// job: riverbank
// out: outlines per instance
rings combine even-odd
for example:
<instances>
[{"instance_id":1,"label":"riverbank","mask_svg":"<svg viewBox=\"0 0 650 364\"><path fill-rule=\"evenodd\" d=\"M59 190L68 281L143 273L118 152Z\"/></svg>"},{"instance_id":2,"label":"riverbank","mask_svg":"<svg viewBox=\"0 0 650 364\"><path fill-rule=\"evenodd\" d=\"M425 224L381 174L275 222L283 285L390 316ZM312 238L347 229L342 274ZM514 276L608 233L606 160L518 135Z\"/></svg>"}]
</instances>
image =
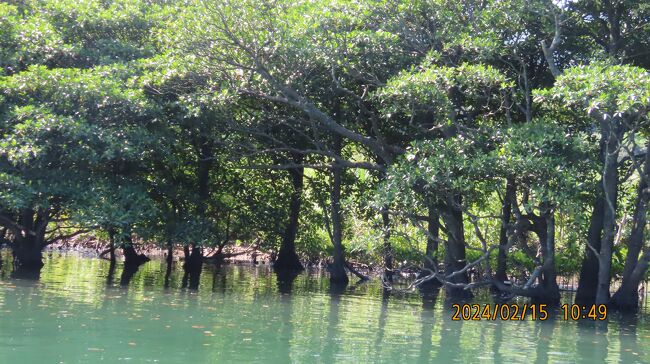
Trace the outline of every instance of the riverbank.
<instances>
[{"instance_id":1,"label":"riverbank","mask_svg":"<svg viewBox=\"0 0 650 364\"><path fill-rule=\"evenodd\" d=\"M108 242L102 241L93 237L80 237L80 238L61 241L50 245L45 248L45 251L75 252L85 256L107 256ZM260 250L258 247L251 245L230 245L223 248L222 253L224 263L235 263L270 264L273 253ZM165 259L168 253L168 249L157 244L134 241L136 251L140 254L143 254L152 259ZM183 247L179 245L175 245L173 249L172 258L174 262L183 261L184 257ZM207 260L214 256L218 249L209 247L204 249L204 256ZM115 253L118 258L122 258L123 256L121 249L116 249Z\"/></svg>"}]
</instances>

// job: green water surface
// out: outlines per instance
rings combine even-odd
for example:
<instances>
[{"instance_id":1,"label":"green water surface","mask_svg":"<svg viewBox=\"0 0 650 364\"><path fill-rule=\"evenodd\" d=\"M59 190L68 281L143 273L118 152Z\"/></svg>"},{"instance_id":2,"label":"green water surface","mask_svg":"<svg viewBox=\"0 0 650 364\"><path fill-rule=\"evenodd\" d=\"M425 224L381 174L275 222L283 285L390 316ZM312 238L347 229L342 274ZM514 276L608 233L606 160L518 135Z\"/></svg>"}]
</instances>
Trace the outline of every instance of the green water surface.
<instances>
[{"instance_id":1,"label":"green water surface","mask_svg":"<svg viewBox=\"0 0 650 364\"><path fill-rule=\"evenodd\" d=\"M646 314L623 318L612 314L607 323L565 321L558 319L543 322L525 321L521 322L501 321L460 322L451 320L452 311L445 304L443 295L427 300L416 294L385 295L377 282L352 285L342 292L331 291L327 278L318 274L302 274L292 282L282 282L265 266L239 266L205 267L198 290L181 289L181 269L174 270L168 288L164 287L165 264L154 260L143 266L127 287L120 287L120 265L111 281L107 279L109 262L73 255L47 254L46 264L37 280L13 277L6 261L0 272L0 363L247 363L291 363L373 362L396 363L417 362L450 363L650 363L650 325Z\"/></svg>"}]
</instances>

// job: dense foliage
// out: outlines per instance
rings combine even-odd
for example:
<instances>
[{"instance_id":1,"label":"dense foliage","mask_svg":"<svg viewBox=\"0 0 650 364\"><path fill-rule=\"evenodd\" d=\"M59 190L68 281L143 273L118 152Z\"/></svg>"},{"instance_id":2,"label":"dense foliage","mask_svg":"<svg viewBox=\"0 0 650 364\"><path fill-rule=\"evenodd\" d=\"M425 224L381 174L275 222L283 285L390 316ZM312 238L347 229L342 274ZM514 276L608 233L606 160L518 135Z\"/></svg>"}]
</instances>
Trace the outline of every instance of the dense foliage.
<instances>
[{"instance_id":1,"label":"dense foliage","mask_svg":"<svg viewBox=\"0 0 650 364\"><path fill-rule=\"evenodd\" d=\"M650 8L641 1L578 0L562 3L539 0L306 1L264 0L213 1L133 0L96 1L24 0L0 3L0 238L12 248L17 269L40 269L42 251L47 245L85 233L107 239L109 251L122 247L127 264L136 266L146 260L134 252L137 240L156 243L173 253L173 246L184 246L186 272L199 274L206 247L214 248L211 258L224 259L227 246L242 244L273 253L276 270L293 270L333 256L329 268L333 282L347 282L348 259L383 267L386 288L398 271L418 270L418 287L445 285L450 296L470 296L472 287L488 285L507 295L524 295L541 302L559 302L558 276L580 275L579 301L631 307L638 305L637 287L647 277L650 258L646 219L648 198L648 129L650 98ZM620 280L620 289L610 298L610 282Z\"/></svg>"}]
</instances>

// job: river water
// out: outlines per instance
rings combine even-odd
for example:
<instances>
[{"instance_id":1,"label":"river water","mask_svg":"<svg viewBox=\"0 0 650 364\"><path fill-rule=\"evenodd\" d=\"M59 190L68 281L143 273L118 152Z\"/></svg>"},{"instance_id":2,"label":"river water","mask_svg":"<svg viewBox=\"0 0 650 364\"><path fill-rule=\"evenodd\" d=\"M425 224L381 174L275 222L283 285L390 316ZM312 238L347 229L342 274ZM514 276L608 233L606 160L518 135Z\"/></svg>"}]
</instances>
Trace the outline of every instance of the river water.
<instances>
[{"instance_id":1,"label":"river water","mask_svg":"<svg viewBox=\"0 0 650 364\"><path fill-rule=\"evenodd\" d=\"M8 263L0 269L0 363L120 363L238 363L242 362L279 363L383 362L388 363L422 362L447 363L650 363L650 316L646 312L629 318L611 314L607 322L565 321L560 318L544 321L451 321L453 311L445 304L443 295L426 299L417 294L384 294L378 282L351 285L340 293L330 289L327 277L316 274L301 274L293 282L279 281L267 266L239 266L205 267L198 290L181 289L181 269L173 270L168 289L164 287L165 264L156 260L145 264L126 287L120 287L120 264L114 278L107 280L109 265L106 261L72 255L49 254L38 280L13 278ZM482 300L489 303L487 294Z\"/></svg>"}]
</instances>

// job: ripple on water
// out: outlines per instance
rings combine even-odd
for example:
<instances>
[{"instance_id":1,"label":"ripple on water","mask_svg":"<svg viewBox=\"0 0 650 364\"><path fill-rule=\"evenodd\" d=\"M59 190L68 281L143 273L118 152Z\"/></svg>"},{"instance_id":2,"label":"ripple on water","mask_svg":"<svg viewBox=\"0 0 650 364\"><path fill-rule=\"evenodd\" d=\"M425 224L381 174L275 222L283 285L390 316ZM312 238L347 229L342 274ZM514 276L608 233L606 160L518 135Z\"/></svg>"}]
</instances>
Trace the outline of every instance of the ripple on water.
<instances>
[{"instance_id":1,"label":"ripple on water","mask_svg":"<svg viewBox=\"0 0 650 364\"><path fill-rule=\"evenodd\" d=\"M294 282L291 294L280 294L276 277L265 267L205 267L198 292L181 288L181 272L174 271L168 288L163 287L164 264L153 261L143 265L127 287L119 287L120 266L115 273L116 279L107 280L107 263L100 260L52 254L47 260L38 282L0 277L0 362L47 362L54 358L62 362L126 361L149 362L314 362L459 362L575 362L583 358L595 361L634 363L650 357L650 330L644 315L636 323L612 321L606 329L558 320L554 322L454 322L442 302L442 294L432 308L417 295L391 296L383 300L381 288L377 282L369 282L336 295L329 293L327 280L317 275L299 275Z\"/></svg>"}]
</instances>

